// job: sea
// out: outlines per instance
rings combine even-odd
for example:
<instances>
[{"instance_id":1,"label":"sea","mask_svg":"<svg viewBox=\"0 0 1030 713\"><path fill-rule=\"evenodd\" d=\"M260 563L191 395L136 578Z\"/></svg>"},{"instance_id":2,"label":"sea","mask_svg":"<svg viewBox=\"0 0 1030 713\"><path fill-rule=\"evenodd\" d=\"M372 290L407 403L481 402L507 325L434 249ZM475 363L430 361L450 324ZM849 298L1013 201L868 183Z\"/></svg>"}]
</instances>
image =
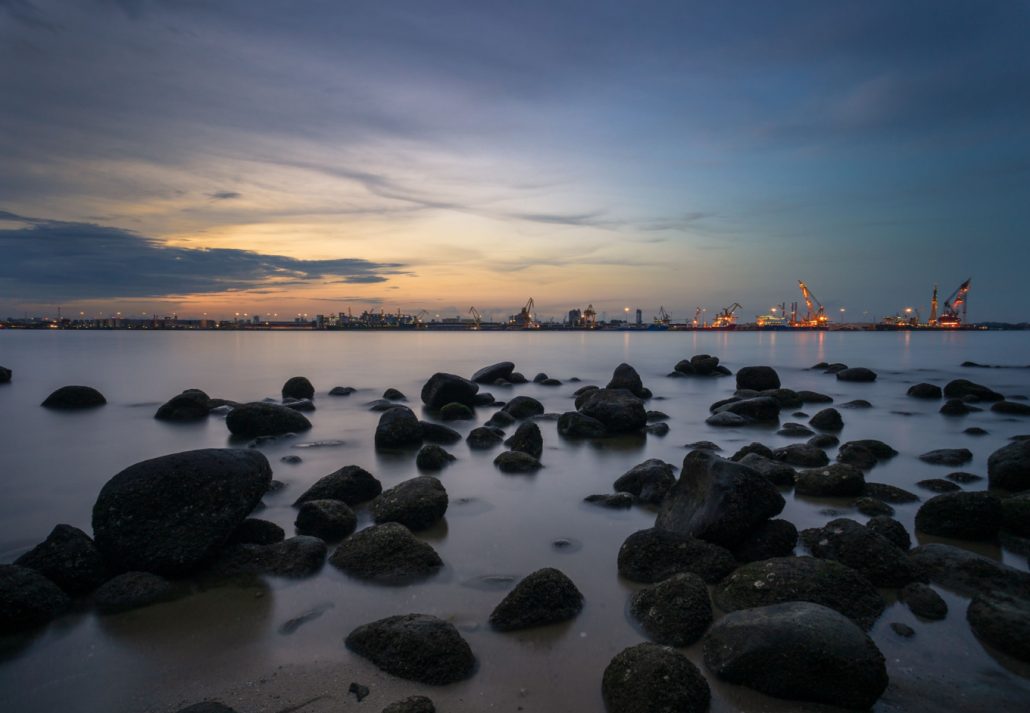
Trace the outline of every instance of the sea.
<instances>
[{"instance_id":1,"label":"sea","mask_svg":"<svg viewBox=\"0 0 1030 713\"><path fill-rule=\"evenodd\" d=\"M405 695L428 694L441 711L603 711L601 675L614 654L647 638L627 612L630 596L642 586L620 578L615 562L621 544L631 533L653 526L656 511L643 507L613 511L582 502L586 495L612 492L612 482L637 463L655 457L679 466L693 441L714 441L726 456L754 440L775 448L793 442L771 427L717 428L705 424L710 404L733 394L734 377L669 378L677 361L698 354L715 355L732 371L748 365L772 365L785 387L823 392L840 404L864 398L872 408L841 408L845 426L840 439L879 438L901 452L866 475L931 497L915 483L961 470L985 477L988 455L1017 435L1030 433L1030 420L983 411L959 418L939 415L940 402L906 397L910 384L968 378L1010 396L1030 396L1030 332L302 332L28 331L0 330L0 364L14 370L12 383L0 386L0 562L11 562L64 522L91 532L91 509L104 482L133 463L160 455L208 447L258 447L286 487L265 497L259 516L294 532L294 499L319 478L347 464L361 465L389 487L418 475L413 454L377 453L372 441L380 414L367 407L389 387L399 389L422 419L421 386L436 371L465 375L493 362L510 361L530 379L542 371L563 384L483 387L501 402L519 394L538 398L552 414L573 410L573 392L582 385L605 385L620 362L633 365L654 394L647 407L669 414L667 436L570 442L559 437L554 421L542 420L544 468L533 475L504 475L491 464L498 451L471 451L463 441L447 447L458 459L438 475L451 500L443 523L418 535L433 545L446 564L437 577L412 586L388 587L359 582L329 566L308 580L266 578L220 586L198 585L180 599L113 616L99 617L86 603L33 635L0 639L0 710L44 713L168 712L205 699L221 700L242 712L377 710ZM1030 710L1030 668L982 645L964 620L968 599L938 587L951 609L943 622L920 621L886 589L889 606L869 633L886 658L891 684L874 710ZM383 617L413 612L432 614L455 623L479 661L474 677L435 689L389 676L347 650L343 640L354 627ZM317 389L311 431L254 445L230 437L222 416L191 424L161 422L152 417L160 404L188 387L238 402L278 399L285 380L306 375ZM495 633L486 622L492 610L518 579L542 567L557 567L573 580L586 599L581 615L562 624L514 633ZM826 709L767 697L720 681L705 670L700 643L684 649L712 685L712 711L786 711ZM805 498L787 490L784 517L803 530L842 516L866 521L847 500ZM107 397L107 405L83 412L57 412L39 407L50 391L67 384L93 385ZM1018 544L952 542L1026 571L1029 562ZM819 362L840 362L877 371L875 383L848 383L810 367ZM916 456L934 448L969 447L974 461L958 469L924 463ZM914 532L916 504L893 506L916 544L937 540ZM463 434L490 418L494 408L478 408L475 420L449 423ZM822 405L808 404L803 415L781 414L781 421L805 422ZM346 692L352 681L372 691L362 703ZM903 639L890 628L892 622L908 623L917 634ZM328 396L334 386L356 387L349 397ZM372 524L367 508L358 508L359 529ZM967 368L964 361L1012 368ZM983 427L988 435L966 435L969 426ZM986 479L963 487L984 490Z\"/></svg>"}]
</instances>

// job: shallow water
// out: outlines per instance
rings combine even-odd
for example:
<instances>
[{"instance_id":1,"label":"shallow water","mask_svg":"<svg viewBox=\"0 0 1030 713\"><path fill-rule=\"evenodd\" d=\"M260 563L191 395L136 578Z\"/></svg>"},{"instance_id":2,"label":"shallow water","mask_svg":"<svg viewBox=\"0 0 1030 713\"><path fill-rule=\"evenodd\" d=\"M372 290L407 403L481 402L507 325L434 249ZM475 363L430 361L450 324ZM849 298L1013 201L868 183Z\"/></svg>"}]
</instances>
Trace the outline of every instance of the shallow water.
<instances>
[{"instance_id":1,"label":"shallow water","mask_svg":"<svg viewBox=\"0 0 1030 713\"><path fill-rule=\"evenodd\" d=\"M14 381L0 388L0 477L0 561L10 562L63 521L90 531L90 510L100 488L112 475L138 460L182 450L233 445L222 418L189 425L160 423L151 417L160 403L187 387L241 402L276 396L288 376L309 376L317 391L312 431L261 446L286 489L266 496L262 516L292 531L293 500L319 477L352 462L368 469L388 487L418 474L411 456L376 454L371 443L379 415L364 406L389 387L399 388L418 413L420 385L436 370L468 375L485 364L511 359L530 378L540 370L565 382L562 386L487 387L501 401L519 393L536 397L553 413L572 409L571 393L582 384L605 384L619 361L633 364L656 396L647 406L670 414L668 436L593 442L564 442L551 422L542 422L545 468L534 476L504 476L490 463L498 451L471 452L463 442L448 447L459 459L439 475L452 501L444 523L421 536L434 545L447 565L438 578L409 587L391 588L358 583L330 567L304 582L274 579L193 591L177 601L101 619L87 609L67 616L31 637L0 642L0 699L9 711L166 711L211 696L248 711L280 711L316 698L299 711L378 710L391 700L418 692L432 696L440 710L601 711L600 675L615 652L645 639L626 615L628 596L639 586L618 578L615 555L628 534L653 525L654 513L643 508L614 512L581 503L587 494L611 491L611 483L630 467L652 456L679 465L693 440L715 440L727 455L755 439L773 447L791 442L771 429L715 429L704 424L709 404L733 393L734 379L666 379L676 361L700 352L717 355L733 370L755 363L775 366L785 387L826 392L839 404L859 398L873 402L872 410L844 409L843 441L875 437L892 444L901 455L867 473L868 480L892 483L930 497L914 483L959 469L986 476L986 457L1016 434L1030 432L1030 421L985 412L954 419L938 415L939 402L910 399L904 393L911 383L968 378L1010 395L1030 394L1030 369L963 369L959 363L1023 364L1030 363L1030 333L322 333L0 332L0 364L14 369ZM951 610L945 622L920 622L903 607L893 603L870 632L887 659L892 683L876 710L1022 710L1030 700L1028 668L984 649L965 624L966 598L945 592ZM346 650L341 641L357 624L411 610L454 620L478 656L479 671L465 683L431 689L387 676ZM494 633L485 620L507 589L503 575L520 577L546 565L564 570L586 596L584 612L570 623L514 634ZM72 383L90 384L105 393L109 405L84 413L55 413L37 406L53 388ZM726 685L709 675L715 711L789 711L803 708ZM865 522L845 501L804 499L787 492L783 516L802 528L825 524L831 507ZM878 371L875 384L849 384L806 368L819 361L840 361ZM915 457L929 449L962 446L974 451L974 462L958 468L928 465ZM958 543L1027 570L1026 556L992 544ZM345 692L351 680L362 682L373 692L361 705ZM909 622L918 634L903 640L888 627L893 621ZM918 504L894 506L910 532ZM465 434L494 411L479 408L476 421L449 424ZM360 387L349 398L325 395L336 384ZM282 634L284 624L313 610L320 614ZM990 433L976 438L961 432L971 424ZM320 441L343 441L342 445L297 448ZM280 463L283 455L301 455L298 465ZM699 644L685 651L700 665ZM781 421L808 421L784 411ZM371 521L362 508L359 528ZM574 546L553 547L563 537Z\"/></svg>"}]
</instances>

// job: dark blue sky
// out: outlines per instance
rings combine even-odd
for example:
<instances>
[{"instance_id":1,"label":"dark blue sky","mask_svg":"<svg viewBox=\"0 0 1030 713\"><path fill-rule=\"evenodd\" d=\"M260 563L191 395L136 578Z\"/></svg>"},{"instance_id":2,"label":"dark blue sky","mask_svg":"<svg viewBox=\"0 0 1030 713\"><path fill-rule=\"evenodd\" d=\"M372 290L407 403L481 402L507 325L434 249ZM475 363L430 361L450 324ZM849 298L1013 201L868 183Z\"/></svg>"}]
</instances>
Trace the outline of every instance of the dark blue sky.
<instances>
[{"instance_id":1,"label":"dark blue sky","mask_svg":"<svg viewBox=\"0 0 1030 713\"><path fill-rule=\"evenodd\" d=\"M979 319L1030 319L1030 288L1024 274L1030 253L1030 4L1023 2L314 2L107 0L0 0L0 212L0 314L73 303L88 311L110 303L156 311L335 311L332 302L464 312L469 304L504 315L533 295L545 315L590 303L604 310L664 305L678 318L741 301L746 318L798 297L796 279L804 278L828 307L858 319L926 305L934 282L945 295L971 275L970 316Z\"/></svg>"}]
</instances>

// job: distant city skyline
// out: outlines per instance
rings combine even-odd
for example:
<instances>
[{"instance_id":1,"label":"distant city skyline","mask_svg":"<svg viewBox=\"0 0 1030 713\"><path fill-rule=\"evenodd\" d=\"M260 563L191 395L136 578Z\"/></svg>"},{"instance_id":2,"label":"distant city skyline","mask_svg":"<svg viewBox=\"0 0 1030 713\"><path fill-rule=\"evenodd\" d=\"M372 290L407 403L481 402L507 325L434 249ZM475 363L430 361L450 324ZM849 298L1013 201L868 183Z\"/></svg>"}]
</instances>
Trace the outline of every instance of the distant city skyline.
<instances>
[{"instance_id":1,"label":"distant city skyline","mask_svg":"<svg viewBox=\"0 0 1030 713\"><path fill-rule=\"evenodd\" d=\"M1030 54L1025 50L1030 4L1004 1L740 2L367 2L163 2L159 0L0 0L0 316L110 313L232 317L235 313L326 314L367 309L467 316L469 306L501 319L534 298L539 315L556 319L590 304L611 316L640 308L648 322L662 305L678 322L740 302L742 322L801 298L796 280L806 281L834 320L865 321L913 308L926 313L935 283L942 301L970 276L969 319L1019 322L1030 318Z\"/></svg>"}]
</instances>

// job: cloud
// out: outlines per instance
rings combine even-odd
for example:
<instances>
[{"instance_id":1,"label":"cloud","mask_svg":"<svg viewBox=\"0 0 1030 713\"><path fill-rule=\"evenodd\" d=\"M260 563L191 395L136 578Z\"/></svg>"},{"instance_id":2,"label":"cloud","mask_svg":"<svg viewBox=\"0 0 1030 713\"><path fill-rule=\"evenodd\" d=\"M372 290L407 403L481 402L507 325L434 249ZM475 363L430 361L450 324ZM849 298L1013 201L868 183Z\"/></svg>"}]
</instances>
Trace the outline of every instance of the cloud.
<instances>
[{"instance_id":1,"label":"cloud","mask_svg":"<svg viewBox=\"0 0 1030 713\"><path fill-rule=\"evenodd\" d=\"M173 247L123 229L86 223L34 219L0 210L0 221L20 223L16 227L0 230L0 296L22 300L61 301L65 300L130 298L221 293L320 283L374 284L384 282L392 275L403 274L404 264L351 258L308 260L236 249L205 249Z\"/></svg>"},{"instance_id":2,"label":"cloud","mask_svg":"<svg viewBox=\"0 0 1030 713\"><path fill-rule=\"evenodd\" d=\"M241 198L243 194L233 191L215 191L217 192L207 193L208 197L214 200L229 200Z\"/></svg>"}]
</instances>

